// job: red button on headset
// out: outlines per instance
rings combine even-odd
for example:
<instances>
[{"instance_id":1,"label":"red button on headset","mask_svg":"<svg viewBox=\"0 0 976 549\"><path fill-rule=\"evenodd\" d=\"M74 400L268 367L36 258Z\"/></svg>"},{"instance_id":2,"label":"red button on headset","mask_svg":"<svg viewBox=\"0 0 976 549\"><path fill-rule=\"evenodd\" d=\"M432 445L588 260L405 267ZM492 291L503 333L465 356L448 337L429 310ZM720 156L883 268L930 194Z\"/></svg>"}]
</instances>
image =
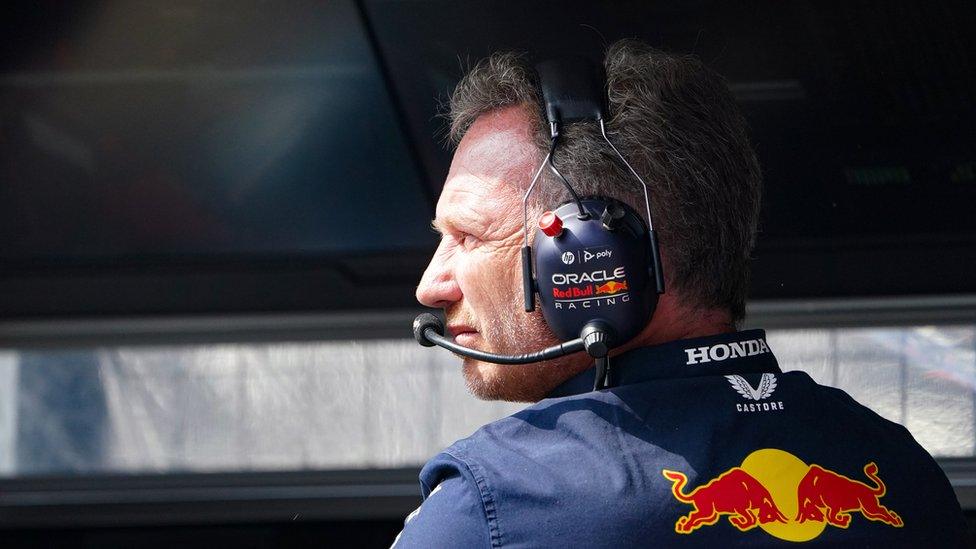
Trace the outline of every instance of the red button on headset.
<instances>
[{"instance_id":1,"label":"red button on headset","mask_svg":"<svg viewBox=\"0 0 976 549\"><path fill-rule=\"evenodd\" d=\"M539 221L539 227L547 236L554 237L558 236L562 233L563 224L560 218L550 211L546 211L541 217Z\"/></svg>"}]
</instances>

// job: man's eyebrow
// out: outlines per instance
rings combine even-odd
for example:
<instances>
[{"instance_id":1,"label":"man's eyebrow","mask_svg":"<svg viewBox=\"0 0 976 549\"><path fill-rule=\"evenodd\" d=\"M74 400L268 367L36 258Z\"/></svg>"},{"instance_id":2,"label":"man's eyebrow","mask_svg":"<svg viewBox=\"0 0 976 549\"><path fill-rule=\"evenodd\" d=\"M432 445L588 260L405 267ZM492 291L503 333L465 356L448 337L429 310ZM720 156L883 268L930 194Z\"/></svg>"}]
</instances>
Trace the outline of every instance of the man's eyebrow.
<instances>
[{"instance_id":1,"label":"man's eyebrow","mask_svg":"<svg viewBox=\"0 0 976 549\"><path fill-rule=\"evenodd\" d=\"M431 222L430 226L433 231L437 233L442 235L447 232L451 225L447 222L441 219L435 218Z\"/></svg>"}]
</instances>

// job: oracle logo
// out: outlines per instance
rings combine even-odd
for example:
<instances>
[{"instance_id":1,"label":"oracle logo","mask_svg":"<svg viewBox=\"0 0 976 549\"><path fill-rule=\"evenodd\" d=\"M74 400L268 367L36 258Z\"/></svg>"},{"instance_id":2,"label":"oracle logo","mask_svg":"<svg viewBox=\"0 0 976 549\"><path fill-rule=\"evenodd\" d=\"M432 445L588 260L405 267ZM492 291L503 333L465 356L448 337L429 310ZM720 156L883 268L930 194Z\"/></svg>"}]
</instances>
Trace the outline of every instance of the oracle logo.
<instances>
[{"instance_id":1,"label":"oracle logo","mask_svg":"<svg viewBox=\"0 0 976 549\"><path fill-rule=\"evenodd\" d=\"M551 278L553 284L558 285L576 284L590 282L603 282L625 278L625 268L621 265L610 272L606 270L601 270L583 273L554 273Z\"/></svg>"}]
</instances>

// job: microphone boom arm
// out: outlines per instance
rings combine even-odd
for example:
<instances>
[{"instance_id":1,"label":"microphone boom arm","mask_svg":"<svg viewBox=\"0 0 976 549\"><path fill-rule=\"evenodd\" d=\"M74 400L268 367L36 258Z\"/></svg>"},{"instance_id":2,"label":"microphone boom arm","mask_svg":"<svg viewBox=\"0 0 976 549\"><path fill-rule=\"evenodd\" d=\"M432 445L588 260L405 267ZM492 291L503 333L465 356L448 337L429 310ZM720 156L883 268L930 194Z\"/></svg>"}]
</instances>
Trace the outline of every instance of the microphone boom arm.
<instances>
[{"instance_id":1,"label":"microphone boom arm","mask_svg":"<svg viewBox=\"0 0 976 549\"><path fill-rule=\"evenodd\" d=\"M434 327L428 327L423 330L423 335L428 341L461 355L478 360L500 364L510 365L517 364L525 364L547 360L579 352L584 350L584 343L580 337L536 352L516 355L500 355L472 349L459 345L452 340L438 333Z\"/></svg>"}]
</instances>

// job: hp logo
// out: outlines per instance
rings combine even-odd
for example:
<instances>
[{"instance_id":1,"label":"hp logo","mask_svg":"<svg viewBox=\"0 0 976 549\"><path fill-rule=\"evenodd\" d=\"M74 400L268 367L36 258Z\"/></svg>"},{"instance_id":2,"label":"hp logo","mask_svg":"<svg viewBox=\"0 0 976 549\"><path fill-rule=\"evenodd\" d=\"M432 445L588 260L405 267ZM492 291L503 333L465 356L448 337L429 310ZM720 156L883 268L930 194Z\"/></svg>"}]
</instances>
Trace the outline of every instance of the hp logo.
<instances>
[{"instance_id":1,"label":"hp logo","mask_svg":"<svg viewBox=\"0 0 976 549\"><path fill-rule=\"evenodd\" d=\"M567 265L573 264L575 260L575 255L571 252L564 252L561 256L562 262Z\"/></svg>"}]
</instances>

